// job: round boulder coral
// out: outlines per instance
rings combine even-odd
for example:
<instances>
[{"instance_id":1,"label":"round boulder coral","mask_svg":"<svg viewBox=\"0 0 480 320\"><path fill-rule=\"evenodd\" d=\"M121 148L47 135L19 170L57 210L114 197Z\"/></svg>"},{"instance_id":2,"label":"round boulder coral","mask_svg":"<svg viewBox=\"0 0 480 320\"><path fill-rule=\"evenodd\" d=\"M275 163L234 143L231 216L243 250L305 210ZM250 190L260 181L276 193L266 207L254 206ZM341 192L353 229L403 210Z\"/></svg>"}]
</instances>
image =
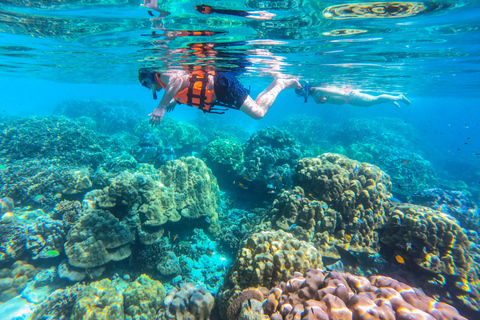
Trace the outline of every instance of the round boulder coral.
<instances>
[{"instance_id":1,"label":"round boulder coral","mask_svg":"<svg viewBox=\"0 0 480 320\"><path fill-rule=\"evenodd\" d=\"M220 303L221 311L225 316L228 304L232 302L233 297L242 290L249 287L262 287L271 288L277 282L286 280L296 272L303 272L311 268L315 268L323 266L320 254L312 245L304 241L298 240L291 235L281 230L274 232L264 232L256 233L244 240L235 260L234 264L229 271L220 295Z\"/></svg>"},{"instance_id":2,"label":"round boulder coral","mask_svg":"<svg viewBox=\"0 0 480 320\"><path fill-rule=\"evenodd\" d=\"M425 207L408 204L401 204L396 207L388 223L380 229L380 240L386 256L392 256L401 257L400 262L405 264L414 269L419 278L426 278L424 288L440 294L445 300L458 305L462 305L476 312L480 311L480 288L479 283L480 275L478 247L470 241L466 230L461 228L456 220L447 214Z\"/></svg>"},{"instance_id":3,"label":"round boulder coral","mask_svg":"<svg viewBox=\"0 0 480 320\"><path fill-rule=\"evenodd\" d=\"M391 184L389 177L376 166L359 162L338 154L326 153L317 158L304 158L298 162L294 178L295 184L301 187L305 194L297 210L308 210L312 203L324 209L330 208L316 219L312 219L316 209L303 219L310 218L306 228L310 229L321 217L321 225L315 241L321 246L326 245L331 246L330 236L336 238L335 244L356 251L378 252L378 238L375 229L384 224L390 210ZM326 204L321 204L322 200Z\"/></svg>"},{"instance_id":4,"label":"round boulder coral","mask_svg":"<svg viewBox=\"0 0 480 320\"><path fill-rule=\"evenodd\" d=\"M412 319L421 319L432 320L436 319L455 320L468 320L459 314L457 310L449 305L435 300L427 296L420 290L409 286L394 279L381 276L373 276L368 279L364 277L356 276L348 273L328 272L313 269L308 271L303 275L298 273L287 282L282 282L272 290L263 306L266 315L272 320L289 319L318 319L322 320L333 319L366 319L387 319L391 320Z\"/></svg>"},{"instance_id":5,"label":"round boulder coral","mask_svg":"<svg viewBox=\"0 0 480 320\"><path fill-rule=\"evenodd\" d=\"M122 260L130 256L131 252L130 245L134 240L134 236L127 225L120 221L107 211L99 210L91 210L81 217L73 226L67 234L67 240L64 246L68 261L73 266L83 268L90 268L100 266L105 264L112 260L117 261Z\"/></svg>"}]
</instances>

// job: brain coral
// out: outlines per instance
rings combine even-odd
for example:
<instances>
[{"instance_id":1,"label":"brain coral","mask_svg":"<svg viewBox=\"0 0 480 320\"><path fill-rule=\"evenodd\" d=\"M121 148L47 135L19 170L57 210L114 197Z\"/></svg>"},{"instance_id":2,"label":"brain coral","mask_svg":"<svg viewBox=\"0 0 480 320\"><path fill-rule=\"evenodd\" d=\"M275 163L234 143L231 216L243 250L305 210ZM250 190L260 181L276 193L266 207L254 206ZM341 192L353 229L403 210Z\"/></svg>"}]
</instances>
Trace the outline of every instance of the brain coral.
<instances>
[{"instance_id":1,"label":"brain coral","mask_svg":"<svg viewBox=\"0 0 480 320\"><path fill-rule=\"evenodd\" d=\"M222 290L220 294L220 303L221 311L225 316L227 305L232 302L235 294L248 287L256 287L258 286L270 288L277 282L286 280L296 272L303 272L311 268L323 267L321 257L317 250L310 244L304 241L298 240L291 235L281 230L274 232L271 231L256 233L244 240L235 260L234 264L229 271Z\"/></svg>"},{"instance_id":2,"label":"brain coral","mask_svg":"<svg viewBox=\"0 0 480 320\"><path fill-rule=\"evenodd\" d=\"M302 187L307 197L300 196L301 200L297 196L285 198L283 207L295 207L297 211L307 210L301 220L311 235L315 224L319 230L316 234L316 242L321 246L331 246L331 236L336 238L338 244L350 250L378 252L378 237L374 230L385 223L390 207L389 203L391 183L389 177L376 166L351 160L344 156L337 154L327 153L315 158L304 158L298 162L294 179L295 184ZM283 210L280 202L275 209ZM321 201L325 202L330 210L323 210L327 207ZM322 222L319 228L317 222Z\"/></svg>"},{"instance_id":3,"label":"brain coral","mask_svg":"<svg viewBox=\"0 0 480 320\"><path fill-rule=\"evenodd\" d=\"M416 274L423 274L428 280L424 287L440 293L444 299L459 304L463 304L474 311L480 311L480 291L479 280L480 270L478 256L474 254L475 246L469 239L465 229L461 228L456 220L447 214L425 207L408 204L402 204L395 207L390 220L381 230L380 241L390 255L400 255L408 266L417 268Z\"/></svg>"},{"instance_id":4,"label":"brain coral","mask_svg":"<svg viewBox=\"0 0 480 320\"><path fill-rule=\"evenodd\" d=\"M263 307L268 319L276 320L287 319L298 319L307 320L311 319L326 320L330 319L355 320L370 320L379 319L390 320L417 319L432 320L436 319L453 320L468 320L459 314L457 310L449 305L435 300L427 296L420 290L409 286L394 279L382 276L371 276L369 279L347 273L329 272L313 269L308 271L303 276L299 272L287 282L282 282L271 291Z\"/></svg>"},{"instance_id":5,"label":"brain coral","mask_svg":"<svg viewBox=\"0 0 480 320\"><path fill-rule=\"evenodd\" d=\"M130 245L134 240L134 236L129 227L123 222L121 222L110 213L103 210L90 210L77 220L67 234L67 240L64 246L68 261L73 266L83 268L90 268L100 266L105 264L112 260L117 261L122 260L130 256L131 252Z\"/></svg>"}]
</instances>

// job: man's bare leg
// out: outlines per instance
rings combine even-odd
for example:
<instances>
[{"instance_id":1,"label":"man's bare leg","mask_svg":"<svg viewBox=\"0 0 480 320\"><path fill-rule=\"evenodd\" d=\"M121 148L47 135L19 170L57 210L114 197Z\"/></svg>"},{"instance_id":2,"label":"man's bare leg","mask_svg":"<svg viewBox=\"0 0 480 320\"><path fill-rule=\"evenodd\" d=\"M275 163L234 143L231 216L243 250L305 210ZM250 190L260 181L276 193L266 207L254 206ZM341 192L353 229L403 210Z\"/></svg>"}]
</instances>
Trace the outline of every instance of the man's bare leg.
<instances>
[{"instance_id":1,"label":"man's bare leg","mask_svg":"<svg viewBox=\"0 0 480 320\"><path fill-rule=\"evenodd\" d=\"M292 88L301 89L302 87L296 79L275 79L267 88L258 95L254 101L249 95L243 104L239 109L251 117L255 119L259 119L263 118L277 97L280 92L288 88Z\"/></svg>"}]
</instances>

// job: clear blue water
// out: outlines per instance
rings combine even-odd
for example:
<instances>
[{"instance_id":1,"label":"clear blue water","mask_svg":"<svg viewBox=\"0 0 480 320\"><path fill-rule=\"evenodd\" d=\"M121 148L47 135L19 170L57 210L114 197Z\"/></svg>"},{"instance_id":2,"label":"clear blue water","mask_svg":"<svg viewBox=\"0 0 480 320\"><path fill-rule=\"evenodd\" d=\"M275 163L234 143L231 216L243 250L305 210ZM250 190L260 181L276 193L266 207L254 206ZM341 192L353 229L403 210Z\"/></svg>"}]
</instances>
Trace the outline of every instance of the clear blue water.
<instances>
[{"instance_id":1,"label":"clear blue water","mask_svg":"<svg viewBox=\"0 0 480 320\"><path fill-rule=\"evenodd\" d=\"M382 93L403 94L412 102L407 106L379 105L365 108L316 104L311 98L306 104L291 89L282 92L264 119L254 121L241 112L229 111L224 115L204 115L199 111L182 105L168 115L185 123L202 117L213 117L221 123L242 126L249 134L270 126L281 127L282 121L293 115L316 116L326 132L350 119L393 118L414 127L418 134L412 144L416 152L432 164L437 176L443 180L464 182L472 200L480 204L480 1L440 1L403 3L397 14L384 12L348 14L334 8L347 2L306 0L288 1L201 1L204 5L247 11L267 11L275 16L268 21L222 14L203 15L193 8L200 3L189 0L179 1L163 1L159 6L165 17L154 11L152 18L138 0L82 1L2 0L0 6L0 117L4 120L11 117L49 116L63 100L116 99L134 100L145 107L145 120L156 105L149 92L137 82L139 68L179 69L195 65L209 65L221 70L238 72L240 81L246 86L251 86L251 96L255 97L276 77L295 77L314 86L331 86L355 89L375 95ZM216 50L215 55L207 58L196 56L191 44L213 44ZM179 36L178 31L213 31L211 36Z\"/></svg>"}]
</instances>

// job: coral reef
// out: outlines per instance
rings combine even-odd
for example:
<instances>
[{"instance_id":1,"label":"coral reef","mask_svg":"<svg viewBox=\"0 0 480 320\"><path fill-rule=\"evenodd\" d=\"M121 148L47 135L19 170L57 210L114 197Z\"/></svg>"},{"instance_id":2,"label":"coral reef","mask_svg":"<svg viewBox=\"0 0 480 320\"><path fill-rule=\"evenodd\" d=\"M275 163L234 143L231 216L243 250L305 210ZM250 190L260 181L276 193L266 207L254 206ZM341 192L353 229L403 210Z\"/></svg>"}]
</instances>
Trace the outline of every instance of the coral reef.
<instances>
[{"instance_id":1,"label":"coral reef","mask_svg":"<svg viewBox=\"0 0 480 320\"><path fill-rule=\"evenodd\" d=\"M474 234L469 234L459 226L457 221L447 214L425 207L408 204L396 205L389 221L379 230L380 241L385 256L396 256L397 261L406 265L415 272L418 277L425 278L422 288L437 293L446 301L453 304L458 308L462 306L475 311L480 311L480 289L479 284L480 274L478 248L468 238Z\"/></svg>"},{"instance_id":2,"label":"coral reef","mask_svg":"<svg viewBox=\"0 0 480 320\"><path fill-rule=\"evenodd\" d=\"M99 281L90 283L88 286L84 286L76 299L75 304L72 310L71 320L90 319L92 320L97 319L124 319L124 303L121 288L113 282L107 279Z\"/></svg>"},{"instance_id":3,"label":"coral reef","mask_svg":"<svg viewBox=\"0 0 480 320\"><path fill-rule=\"evenodd\" d=\"M130 256L131 252L130 245L134 240L134 236L129 227L125 223L120 221L107 211L101 210L90 210L76 221L68 233L64 248L70 265L81 268L91 268L103 265L112 260L117 261L122 260Z\"/></svg>"},{"instance_id":4,"label":"coral reef","mask_svg":"<svg viewBox=\"0 0 480 320\"><path fill-rule=\"evenodd\" d=\"M268 127L253 134L244 146L244 162L237 169L237 174L240 178L237 184L244 189L252 189L248 191L252 202L254 200L253 195L262 200L270 193L274 193L282 188L289 187L292 183L292 176L295 164L301 158L302 154L300 146L295 138L288 133L275 127Z\"/></svg>"},{"instance_id":5,"label":"coral reef","mask_svg":"<svg viewBox=\"0 0 480 320\"><path fill-rule=\"evenodd\" d=\"M15 225L1 223L0 226L0 262L2 265L7 262L11 262L20 258L21 258L26 251L25 245L27 240L26 228L24 224L13 224Z\"/></svg>"},{"instance_id":6,"label":"coral reef","mask_svg":"<svg viewBox=\"0 0 480 320\"><path fill-rule=\"evenodd\" d=\"M178 257L172 252L166 252L166 253L162 258L156 268L157 268L158 272L163 276L175 276L181 273L181 270Z\"/></svg>"},{"instance_id":7,"label":"coral reef","mask_svg":"<svg viewBox=\"0 0 480 320\"><path fill-rule=\"evenodd\" d=\"M298 162L294 178L295 184L304 189L296 188L293 193L288 192L278 198L272 211L274 224L285 229L298 221L298 225L305 229L309 238L314 234L314 241L318 249L322 248L322 254L332 249L333 244L352 251L378 252L378 238L375 229L383 225L388 217L390 205L389 201L391 184L389 177L376 166L352 160L338 154L327 153L317 158L304 158Z\"/></svg>"},{"instance_id":8,"label":"coral reef","mask_svg":"<svg viewBox=\"0 0 480 320\"><path fill-rule=\"evenodd\" d=\"M112 280L106 279L81 285L77 284L61 289L56 290L40 303L33 314L32 319L130 319L154 319L157 312L163 305L165 294L163 285L159 282L151 279L147 275L142 275L130 284L117 277Z\"/></svg>"},{"instance_id":9,"label":"coral reef","mask_svg":"<svg viewBox=\"0 0 480 320\"><path fill-rule=\"evenodd\" d=\"M158 167L166 163L166 161L175 159L175 152L171 145L165 137L159 138L151 133L145 133L141 138L137 145L133 148L132 152L139 163L151 163Z\"/></svg>"},{"instance_id":10,"label":"coral reef","mask_svg":"<svg viewBox=\"0 0 480 320\"><path fill-rule=\"evenodd\" d=\"M10 160L15 160L29 158L43 158L56 159L63 163L67 163L74 164L78 166L85 165L97 166L106 156L102 149L108 145L100 139L96 133L65 117L53 116L44 118L34 117L17 120L9 123L0 123L0 156Z\"/></svg>"},{"instance_id":11,"label":"coral reef","mask_svg":"<svg viewBox=\"0 0 480 320\"><path fill-rule=\"evenodd\" d=\"M173 319L182 320L210 320L210 315L214 306L214 297L202 287L197 287L192 283L187 282L181 285L179 289L174 288L168 292L164 302L166 309L160 312L157 319L162 320L175 320Z\"/></svg>"},{"instance_id":12,"label":"coral reef","mask_svg":"<svg viewBox=\"0 0 480 320\"><path fill-rule=\"evenodd\" d=\"M192 220L209 218L208 230L214 234L218 234L220 228L218 220L219 190L215 177L201 160L193 157L189 157L171 161L152 174L132 173L125 171L113 176L107 174L104 178L99 178L107 185L102 189L96 189L86 194L85 199L91 203L97 208L109 210L119 218L128 219L130 224L137 224L139 240L145 244L151 244L164 234L164 225L168 222L174 223L184 219Z\"/></svg>"},{"instance_id":13,"label":"coral reef","mask_svg":"<svg viewBox=\"0 0 480 320\"><path fill-rule=\"evenodd\" d=\"M199 130L193 125L179 121L173 118L167 116L162 119L162 125L158 127L151 127L148 121L144 121L135 127L135 133L138 137L142 137L147 132L159 137L165 137L170 143L177 155L183 156L187 155L191 155L192 152L200 152L203 139Z\"/></svg>"},{"instance_id":14,"label":"coral reef","mask_svg":"<svg viewBox=\"0 0 480 320\"><path fill-rule=\"evenodd\" d=\"M415 192L434 187L439 184L436 174L430 162L426 160L420 155L403 148L393 145L386 145L371 143L356 143L348 146L347 153L350 158L360 161L368 162L378 166L388 173L392 182L392 192L401 195L405 197Z\"/></svg>"},{"instance_id":15,"label":"coral reef","mask_svg":"<svg viewBox=\"0 0 480 320\"><path fill-rule=\"evenodd\" d=\"M243 126L238 126L227 122L225 123L222 122L222 117L210 117L202 115L195 119L193 123L207 139L209 142L213 141L217 139L223 139L233 141L240 144L245 142L250 136Z\"/></svg>"},{"instance_id":16,"label":"coral reef","mask_svg":"<svg viewBox=\"0 0 480 320\"><path fill-rule=\"evenodd\" d=\"M281 121L279 126L288 132L299 140L302 144L308 145L317 144L322 142L327 139L328 132L325 127L325 123L323 119L319 117L308 115L292 115Z\"/></svg>"},{"instance_id":17,"label":"coral reef","mask_svg":"<svg viewBox=\"0 0 480 320\"><path fill-rule=\"evenodd\" d=\"M419 134L412 124L408 123L401 119L395 118L378 117L376 118L349 118L337 129L330 134L329 140L334 142L338 141L345 145L349 145L353 143L371 143L377 145L395 146L395 147L415 150L415 143L419 138Z\"/></svg>"},{"instance_id":18,"label":"coral reef","mask_svg":"<svg viewBox=\"0 0 480 320\"><path fill-rule=\"evenodd\" d=\"M63 247L65 240L65 230L62 221L54 220L48 217L39 217L34 223L28 225L27 232L28 236L26 244L26 249L30 251L32 260L53 258L59 256L63 251Z\"/></svg>"},{"instance_id":19,"label":"coral reef","mask_svg":"<svg viewBox=\"0 0 480 320\"><path fill-rule=\"evenodd\" d=\"M64 197L77 197L81 198L86 192L92 188L91 177L92 173L90 169L81 166L65 165L56 159L44 159L40 160L21 160L10 163L8 171L0 175L0 196L5 196L15 199L16 204L22 206L30 205L34 207L50 210Z\"/></svg>"},{"instance_id":20,"label":"coral reef","mask_svg":"<svg viewBox=\"0 0 480 320\"><path fill-rule=\"evenodd\" d=\"M63 115L75 119L85 117L94 123L91 123L98 132L110 134L120 132L131 131L137 123L142 119L146 117L146 114L143 105L135 101L131 101L118 99L93 99L91 100L65 100L55 107L54 113Z\"/></svg>"},{"instance_id":21,"label":"coral reef","mask_svg":"<svg viewBox=\"0 0 480 320\"><path fill-rule=\"evenodd\" d=\"M149 319L154 319L157 312L164 305L163 303L165 296L165 291L161 282L150 279L147 275L142 275L133 282L128 284L123 294L124 301L125 317L126 320Z\"/></svg>"},{"instance_id":22,"label":"coral reef","mask_svg":"<svg viewBox=\"0 0 480 320\"><path fill-rule=\"evenodd\" d=\"M24 261L18 260L12 264L10 268L4 268L0 270L0 303L5 302L13 298L19 294L25 287L27 283L32 280L39 270L33 266Z\"/></svg>"},{"instance_id":23,"label":"coral reef","mask_svg":"<svg viewBox=\"0 0 480 320\"><path fill-rule=\"evenodd\" d=\"M202 152L202 156L205 158L205 162L215 175L221 186L231 185L235 178L235 171L237 168L244 160L243 150L241 145L233 140L223 139L216 139L208 144Z\"/></svg>"},{"instance_id":24,"label":"coral reef","mask_svg":"<svg viewBox=\"0 0 480 320\"><path fill-rule=\"evenodd\" d=\"M278 281L285 281L297 271L303 272L311 268L317 268L323 266L320 254L312 245L304 241L298 240L291 235L281 230L275 232L269 231L254 234L244 240L233 265L227 274L224 285L220 294L220 306L222 314L225 316L228 305L240 291L246 288L259 286L269 288L273 287Z\"/></svg>"},{"instance_id":25,"label":"coral reef","mask_svg":"<svg viewBox=\"0 0 480 320\"><path fill-rule=\"evenodd\" d=\"M368 279L364 277L356 276L348 273L328 272L312 269L303 274L297 273L286 282L280 283L272 290L263 306L264 312L268 315L268 319L276 320L285 319L387 319L423 319L468 320L459 314L455 308L425 295L421 290L409 286L394 279L382 276L373 276Z\"/></svg>"},{"instance_id":26,"label":"coral reef","mask_svg":"<svg viewBox=\"0 0 480 320\"><path fill-rule=\"evenodd\" d=\"M414 194L409 197L409 202L415 204L429 207L437 211L440 211L449 214L458 220L463 228L474 230L480 233L480 213L478 207L465 192L439 189L438 187L433 189L424 190Z\"/></svg>"}]
</instances>

